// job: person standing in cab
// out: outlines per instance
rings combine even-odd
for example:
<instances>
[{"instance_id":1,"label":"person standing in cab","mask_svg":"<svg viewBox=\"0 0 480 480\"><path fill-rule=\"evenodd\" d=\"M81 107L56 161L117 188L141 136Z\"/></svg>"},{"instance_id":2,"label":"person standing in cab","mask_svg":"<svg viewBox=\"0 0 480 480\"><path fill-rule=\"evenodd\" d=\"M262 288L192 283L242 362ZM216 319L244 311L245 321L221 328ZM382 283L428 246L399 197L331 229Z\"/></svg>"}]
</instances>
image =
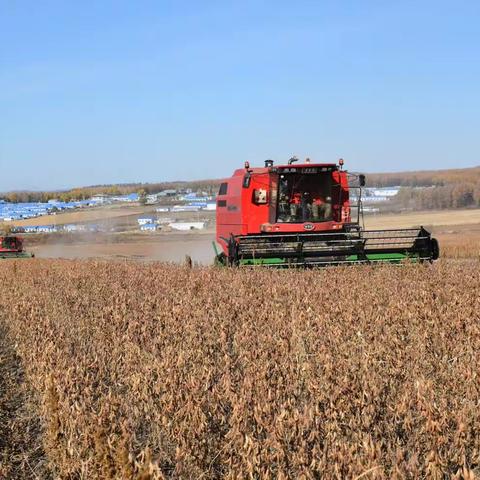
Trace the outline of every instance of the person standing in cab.
<instances>
[{"instance_id":1,"label":"person standing in cab","mask_svg":"<svg viewBox=\"0 0 480 480\"><path fill-rule=\"evenodd\" d=\"M302 198L301 203L302 221L305 222L309 220L310 220L312 213L312 203L311 196L309 192L304 192Z\"/></svg>"},{"instance_id":2,"label":"person standing in cab","mask_svg":"<svg viewBox=\"0 0 480 480\"><path fill-rule=\"evenodd\" d=\"M313 219L316 221L322 221L323 219L324 206L326 202L325 201L324 197L321 195L316 195L312 200L312 211Z\"/></svg>"},{"instance_id":3,"label":"person standing in cab","mask_svg":"<svg viewBox=\"0 0 480 480\"><path fill-rule=\"evenodd\" d=\"M290 203L290 221L293 221L298 219L299 208L302 202L302 197L301 193L294 193L292 196Z\"/></svg>"}]
</instances>

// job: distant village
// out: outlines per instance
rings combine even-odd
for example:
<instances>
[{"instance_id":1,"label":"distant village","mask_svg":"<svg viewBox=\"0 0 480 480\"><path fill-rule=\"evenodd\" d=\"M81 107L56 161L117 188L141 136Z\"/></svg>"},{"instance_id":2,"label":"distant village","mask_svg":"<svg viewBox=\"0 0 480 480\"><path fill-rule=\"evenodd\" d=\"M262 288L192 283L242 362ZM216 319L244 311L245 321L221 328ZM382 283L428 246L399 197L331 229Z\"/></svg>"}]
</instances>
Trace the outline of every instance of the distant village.
<instances>
[{"instance_id":1,"label":"distant village","mask_svg":"<svg viewBox=\"0 0 480 480\"><path fill-rule=\"evenodd\" d=\"M399 193L401 187L390 187L378 188L368 187L364 188L362 192L363 212L368 214L369 213L380 213L380 205L385 205ZM353 203L358 200L353 191L350 194L350 198Z\"/></svg>"},{"instance_id":2,"label":"distant village","mask_svg":"<svg viewBox=\"0 0 480 480\"><path fill-rule=\"evenodd\" d=\"M216 211L215 197L203 192L194 192L190 189L179 190L170 189L142 196L136 193L125 195L115 195L97 194L88 199L68 202L52 199L47 202L13 203L0 200L0 222L9 223L44 216L46 220L59 213L63 212L109 205L136 204L156 206L155 211L162 214L168 213L187 212ZM101 226L97 224L80 223L74 224L56 225L54 221L46 221L44 225L12 226L11 231L17 233L43 233L66 232L97 232L101 230ZM171 219L151 215L139 217L137 221L139 231L155 231L167 227L174 230L184 230L201 229L205 227L205 222L178 222Z\"/></svg>"}]
</instances>

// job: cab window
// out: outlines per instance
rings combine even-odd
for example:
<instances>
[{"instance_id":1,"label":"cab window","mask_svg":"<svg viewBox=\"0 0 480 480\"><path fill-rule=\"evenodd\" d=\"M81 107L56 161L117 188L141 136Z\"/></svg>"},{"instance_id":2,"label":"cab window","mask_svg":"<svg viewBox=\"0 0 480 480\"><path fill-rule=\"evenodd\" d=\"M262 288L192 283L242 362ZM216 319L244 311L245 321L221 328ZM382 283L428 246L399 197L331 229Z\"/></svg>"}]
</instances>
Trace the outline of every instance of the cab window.
<instances>
[{"instance_id":1,"label":"cab window","mask_svg":"<svg viewBox=\"0 0 480 480\"><path fill-rule=\"evenodd\" d=\"M226 183L221 183L219 190L218 195L227 195L228 183L224 182Z\"/></svg>"}]
</instances>

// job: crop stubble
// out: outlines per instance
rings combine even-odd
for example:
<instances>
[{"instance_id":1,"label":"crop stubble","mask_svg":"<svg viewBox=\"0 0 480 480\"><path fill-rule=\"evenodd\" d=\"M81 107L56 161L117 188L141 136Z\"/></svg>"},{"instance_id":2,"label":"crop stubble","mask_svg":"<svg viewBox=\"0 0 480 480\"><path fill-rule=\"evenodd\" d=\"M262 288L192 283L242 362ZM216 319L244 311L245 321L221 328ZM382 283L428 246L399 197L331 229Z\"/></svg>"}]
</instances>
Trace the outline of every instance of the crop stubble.
<instances>
[{"instance_id":1,"label":"crop stubble","mask_svg":"<svg viewBox=\"0 0 480 480\"><path fill-rule=\"evenodd\" d=\"M430 266L337 268L319 271L237 270L113 262L32 260L0 263L0 315L9 339L21 359L27 380L37 398L43 426L43 446L52 476L71 478L350 478L475 478L480 462L479 356L480 346L480 281L478 261L440 263Z\"/></svg>"}]
</instances>

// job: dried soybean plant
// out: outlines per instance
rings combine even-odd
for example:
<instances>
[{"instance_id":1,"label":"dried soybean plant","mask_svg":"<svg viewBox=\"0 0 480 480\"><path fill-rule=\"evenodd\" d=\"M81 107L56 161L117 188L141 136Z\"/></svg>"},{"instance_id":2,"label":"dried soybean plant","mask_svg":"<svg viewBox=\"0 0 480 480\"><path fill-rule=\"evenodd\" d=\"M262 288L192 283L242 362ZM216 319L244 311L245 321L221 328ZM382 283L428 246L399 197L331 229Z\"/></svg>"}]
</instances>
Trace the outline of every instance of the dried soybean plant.
<instances>
[{"instance_id":1,"label":"dried soybean plant","mask_svg":"<svg viewBox=\"0 0 480 480\"><path fill-rule=\"evenodd\" d=\"M478 478L480 459L479 359L480 345L480 277L477 264L440 262L434 266L360 267L305 271L191 268L150 264L34 260L0 264L3 294L0 300L0 315L24 367L26 379L39 400L39 413L43 426L43 444L53 476L72 478L444 478Z\"/></svg>"}]
</instances>

